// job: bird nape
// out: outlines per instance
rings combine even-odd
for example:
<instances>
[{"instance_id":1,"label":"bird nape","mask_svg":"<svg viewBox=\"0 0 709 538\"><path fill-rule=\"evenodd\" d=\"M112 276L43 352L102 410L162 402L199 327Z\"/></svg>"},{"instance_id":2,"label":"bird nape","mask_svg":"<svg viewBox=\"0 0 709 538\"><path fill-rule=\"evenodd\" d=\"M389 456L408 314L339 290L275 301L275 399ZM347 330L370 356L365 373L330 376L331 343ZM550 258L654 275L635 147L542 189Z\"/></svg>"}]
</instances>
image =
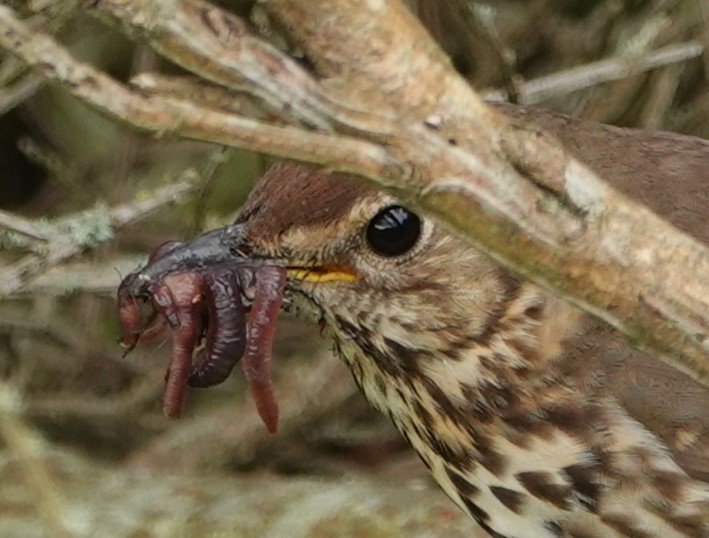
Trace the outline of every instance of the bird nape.
<instances>
[{"instance_id":1,"label":"bird nape","mask_svg":"<svg viewBox=\"0 0 709 538\"><path fill-rule=\"evenodd\" d=\"M629 346L614 329L530 283L519 281L484 255L387 194L376 191L353 178L292 162L275 165L258 183L235 223L186 243L159 249L146 267L128 276L118 292L126 345L155 333L161 318L176 330L175 349L167 381L166 410L178 415L184 389L199 377L203 386L223 381L244 352L244 368L262 417L273 431L278 413L270 389L270 347L278 307L322 324L371 405L390 416L398 430L416 451L446 494L493 536L514 538L589 537L709 537L709 391L682 373ZM207 343L192 365L193 348L202 339Z\"/></svg>"}]
</instances>

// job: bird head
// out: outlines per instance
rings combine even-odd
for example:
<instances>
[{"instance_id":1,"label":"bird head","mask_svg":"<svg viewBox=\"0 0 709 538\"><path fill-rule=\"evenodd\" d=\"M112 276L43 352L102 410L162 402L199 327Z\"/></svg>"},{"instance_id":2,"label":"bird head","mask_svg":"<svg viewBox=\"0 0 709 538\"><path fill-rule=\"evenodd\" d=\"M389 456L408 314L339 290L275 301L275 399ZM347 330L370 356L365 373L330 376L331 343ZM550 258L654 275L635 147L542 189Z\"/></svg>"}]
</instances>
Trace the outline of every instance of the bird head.
<instances>
[{"instance_id":1,"label":"bird head","mask_svg":"<svg viewBox=\"0 0 709 538\"><path fill-rule=\"evenodd\" d=\"M484 372L478 365L461 364L471 349L489 349L490 366L504 356L519 366L526 364L519 351L530 351L524 331L504 341L493 338L506 323L512 330L511 318L540 308L536 296L521 297L519 283L484 255L431 220L390 195L381 192L352 177L301 164L281 163L270 169L257 184L234 224L244 228L240 250L253 258L266 258L287 268L285 309L319 323L334 339L337 351L348 364L369 400L378 408L391 412L393 387L418 377L437 384L452 397L466 398L454 374L457 370L474 387Z\"/></svg>"},{"instance_id":2,"label":"bird head","mask_svg":"<svg viewBox=\"0 0 709 538\"><path fill-rule=\"evenodd\" d=\"M461 325L461 318L465 318L465 333L470 336L481 333L499 301L513 284L502 278L502 271L486 257L423 216L387 194L380 192L345 174L331 173L302 164L282 163L275 166L260 180L237 219L236 225L244 225L243 244L252 257L276 259L287 267L289 301L295 309L338 327L339 320L375 325L392 338L408 342L419 337L410 332L434 332Z\"/></svg>"},{"instance_id":3,"label":"bird head","mask_svg":"<svg viewBox=\"0 0 709 538\"><path fill-rule=\"evenodd\" d=\"M330 173L302 164L282 163L274 167L260 180L236 221L245 226L244 240L252 254L281 260L287 267L290 302L295 310L323 321L345 336L348 326L355 325L404 343L420 340L422 346L430 347L429 339L439 332L459 328L469 337L483 333L500 300L513 284L503 279L501 270L486 257L430 220L389 195L378 191L345 174Z\"/></svg>"}]
</instances>

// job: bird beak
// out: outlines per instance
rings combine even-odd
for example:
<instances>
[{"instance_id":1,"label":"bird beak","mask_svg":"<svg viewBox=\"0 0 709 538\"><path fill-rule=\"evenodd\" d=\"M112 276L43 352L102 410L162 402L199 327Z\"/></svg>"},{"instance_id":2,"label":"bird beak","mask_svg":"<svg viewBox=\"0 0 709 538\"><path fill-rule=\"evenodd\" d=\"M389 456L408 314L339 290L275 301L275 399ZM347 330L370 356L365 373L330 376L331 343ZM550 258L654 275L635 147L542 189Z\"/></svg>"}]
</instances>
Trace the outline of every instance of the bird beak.
<instances>
[{"instance_id":1,"label":"bird beak","mask_svg":"<svg viewBox=\"0 0 709 538\"><path fill-rule=\"evenodd\" d=\"M119 295L135 297L145 295L144 290L151 282L157 281L166 274L181 271L190 271L229 266L254 267L262 263L286 266L288 277L296 281L319 284L354 281L359 277L354 270L348 267L331 265L318 265L311 262L300 262L260 256L249 242L246 232L246 223L227 226L206 232L152 259L147 266L131 275L132 278L125 280L123 286L129 285L130 289L125 289Z\"/></svg>"},{"instance_id":2,"label":"bird beak","mask_svg":"<svg viewBox=\"0 0 709 538\"><path fill-rule=\"evenodd\" d=\"M247 239L246 224L228 226L203 233L184 245L178 253L187 269L195 269L230 265L249 266L254 266L260 263L279 265L285 265L288 277L301 282L316 283L329 283L353 281L357 279L356 271L347 267L331 265L318 265L313 263L292 261L259 256ZM160 260L156 260L152 265L159 271L167 269L160 266ZM175 255L167 254L168 264L170 258L174 259Z\"/></svg>"},{"instance_id":3,"label":"bird beak","mask_svg":"<svg viewBox=\"0 0 709 538\"><path fill-rule=\"evenodd\" d=\"M152 254L147 265L128 275L122 281L117 292L118 314L122 328L122 333L119 343L126 349L126 353L130 352L158 317L151 301L154 297L155 286L167 275L200 271L207 269L232 266L248 267L253 263L249 256L244 253L244 226L231 225L204 233L186 243L172 242L169 248L158 247ZM167 318L172 327L178 324L177 319Z\"/></svg>"},{"instance_id":4,"label":"bird beak","mask_svg":"<svg viewBox=\"0 0 709 538\"><path fill-rule=\"evenodd\" d=\"M302 282L315 283L332 283L353 281L357 279L357 274L352 270L348 268L339 266L316 266L301 264L287 265L287 273L289 277Z\"/></svg>"},{"instance_id":5,"label":"bird beak","mask_svg":"<svg viewBox=\"0 0 709 538\"><path fill-rule=\"evenodd\" d=\"M231 225L206 232L172 249L150 261L147 268L142 272L143 279L152 280L164 274L180 270L197 270L205 268L211 268L229 264L236 265L247 265L252 262L252 258L248 252L244 238L245 225Z\"/></svg>"}]
</instances>

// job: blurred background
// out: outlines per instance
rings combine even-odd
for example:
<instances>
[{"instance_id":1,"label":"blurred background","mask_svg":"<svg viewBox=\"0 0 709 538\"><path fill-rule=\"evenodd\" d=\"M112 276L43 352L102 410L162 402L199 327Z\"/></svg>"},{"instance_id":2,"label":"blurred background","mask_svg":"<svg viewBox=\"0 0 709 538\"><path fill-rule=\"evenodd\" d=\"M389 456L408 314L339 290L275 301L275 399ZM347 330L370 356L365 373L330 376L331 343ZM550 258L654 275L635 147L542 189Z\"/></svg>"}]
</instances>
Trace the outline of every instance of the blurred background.
<instances>
[{"instance_id":1,"label":"blurred background","mask_svg":"<svg viewBox=\"0 0 709 538\"><path fill-rule=\"evenodd\" d=\"M0 55L0 464L0 537L64 536L469 536L473 525L438 491L417 459L383 417L372 411L316 329L281 316L274 362L275 391L283 414L278 434L270 436L259 421L238 368L228 382L206 391L191 390L182 420L169 421L161 415L161 397L170 344L167 336L141 346L124 359L118 346L115 290L122 276L140 266L154 247L169 239L184 239L232 220L256 178L269 166L269 157L190 141L148 136L103 117L56 86L48 85L10 56ZM458 0L411 0L406 2L447 52L462 75L491 97L511 99L606 123L674 131L709 138L709 54L689 53L658 68L568 92L568 78L554 79L543 93L527 93L533 81L612 57L632 68L663 47L709 43L709 8L704 0L500 0L488 3ZM40 31L51 33L77 56L124 82L144 71L180 74L180 70L86 11L46 0L6 2ZM254 1L223 0L221 6L239 13L260 34L277 34ZM56 260L45 259L49 243ZM585 80L571 71L571 81Z\"/></svg>"}]
</instances>

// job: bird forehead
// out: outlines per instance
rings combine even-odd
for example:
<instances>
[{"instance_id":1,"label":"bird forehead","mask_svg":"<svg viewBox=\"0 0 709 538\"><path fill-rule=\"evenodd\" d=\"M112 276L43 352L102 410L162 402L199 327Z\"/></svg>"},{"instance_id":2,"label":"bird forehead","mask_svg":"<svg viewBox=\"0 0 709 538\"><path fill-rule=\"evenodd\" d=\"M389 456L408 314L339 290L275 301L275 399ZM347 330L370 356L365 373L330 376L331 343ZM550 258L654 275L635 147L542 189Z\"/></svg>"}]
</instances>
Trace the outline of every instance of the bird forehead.
<instances>
[{"instance_id":1,"label":"bird forehead","mask_svg":"<svg viewBox=\"0 0 709 538\"><path fill-rule=\"evenodd\" d=\"M366 220L385 197L363 182L347 174L329 172L320 168L298 163L284 162L273 166L257 183L237 218L236 223L245 223L248 227L247 235L252 241L265 244L285 241L302 246L309 244L317 245L334 240L351 230L360 221Z\"/></svg>"}]
</instances>

